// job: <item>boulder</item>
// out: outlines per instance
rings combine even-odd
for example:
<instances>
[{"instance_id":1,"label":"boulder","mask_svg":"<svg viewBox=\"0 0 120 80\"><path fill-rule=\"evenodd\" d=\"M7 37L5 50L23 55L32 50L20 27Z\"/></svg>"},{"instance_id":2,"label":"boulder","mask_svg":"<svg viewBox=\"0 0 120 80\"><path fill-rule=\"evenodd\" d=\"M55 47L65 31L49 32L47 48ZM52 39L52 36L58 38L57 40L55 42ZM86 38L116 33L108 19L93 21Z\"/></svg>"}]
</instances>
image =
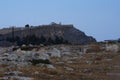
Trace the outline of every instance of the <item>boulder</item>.
<instances>
[{"instance_id":1,"label":"boulder","mask_svg":"<svg viewBox=\"0 0 120 80\"><path fill-rule=\"evenodd\" d=\"M18 74L22 74L22 72L18 71L10 71L3 73L6 75L16 75L17 77Z\"/></svg>"},{"instance_id":2,"label":"boulder","mask_svg":"<svg viewBox=\"0 0 120 80\"><path fill-rule=\"evenodd\" d=\"M25 52L22 56L21 54L22 59L24 59L26 61L31 60L33 58L34 54L34 52L30 51L26 51L26 54Z\"/></svg>"},{"instance_id":3,"label":"boulder","mask_svg":"<svg viewBox=\"0 0 120 80\"><path fill-rule=\"evenodd\" d=\"M119 46L116 44L110 44L105 46L107 47L106 48L105 47L106 51L118 52L119 50Z\"/></svg>"},{"instance_id":4,"label":"boulder","mask_svg":"<svg viewBox=\"0 0 120 80\"><path fill-rule=\"evenodd\" d=\"M13 52L16 54L25 54L27 52L23 50L21 50L20 48L15 51Z\"/></svg>"},{"instance_id":5,"label":"boulder","mask_svg":"<svg viewBox=\"0 0 120 80\"><path fill-rule=\"evenodd\" d=\"M38 65L41 64L39 65L44 64L50 64L50 58L48 54L44 53L35 52L37 53L32 53L32 57L30 61L32 64L33 65Z\"/></svg>"},{"instance_id":6,"label":"boulder","mask_svg":"<svg viewBox=\"0 0 120 80\"><path fill-rule=\"evenodd\" d=\"M9 54L8 56L8 60L17 60L18 59L18 55L16 54Z\"/></svg>"},{"instance_id":7,"label":"boulder","mask_svg":"<svg viewBox=\"0 0 120 80\"><path fill-rule=\"evenodd\" d=\"M40 59L44 60L48 59L49 61L50 58L48 54L44 53L37 53L33 54L33 59Z\"/></svg>"},{"instance_id":8,"label":"boulder","mask_svg":"<svg viewBox=\"0 0 120 80\"><path fill-rule=\"evenodd\" d=\"M51 57L56 57L60 58L61 57L61 53L60 50L56 49L58 48L53 48L53 50L49 53L51 53Z\"/></svg>"},{"instance_id":9,"label":"boulder","mask_svg":"<svg viewBox=\"0 0 120 80\"><path fill-rule=\"evenodd\" d=\"M69 71L73 71L75 69L68 67L64 67L65 69Z\"/></svg>"},{"instance_id":10,"label":"boulder","mask_svg":"<svg viewBox=\"0 0 120 80\"><path fill-rule=\"evenodd\" d=\"M49 64L47 66L48 69L56 69L53 65Z\"/></svg>"},{"instance_id":11,"label":"boulder","mask_svg":"<svg viewBox=\"0 0 120 80\"><path fill-rule=\"evenodd\" d=\"M33 78L26 77L18 76L6 76L1 79L2 80L33 80Z\"/></svg>"},{"instance_id":12,"label":"boulder","mask_svg":"<svg viewBox=\"0 0 120 80\"><path fill-rule=\"evenodd\" d=\"M0 54L2 54L8 51L7 50L6 48L5 48L0 47Z\"/></svg>"}]
</instances>

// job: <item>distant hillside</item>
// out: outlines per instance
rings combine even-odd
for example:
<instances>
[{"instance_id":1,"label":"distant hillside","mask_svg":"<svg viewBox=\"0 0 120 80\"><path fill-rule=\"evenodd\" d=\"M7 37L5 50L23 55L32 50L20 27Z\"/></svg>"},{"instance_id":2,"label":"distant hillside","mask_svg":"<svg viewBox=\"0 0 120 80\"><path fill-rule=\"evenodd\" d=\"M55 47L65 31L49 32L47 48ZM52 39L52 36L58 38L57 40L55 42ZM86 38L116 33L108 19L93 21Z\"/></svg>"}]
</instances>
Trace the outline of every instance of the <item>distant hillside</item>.
<instances>
[{"instance_id":1,"label":"distant hillside","mask_svg":"<svg viewBox=\"0 0 120 80\"><path fill-rule=\"evenodd\" d=\"M85 43L96 42L95 38L94 38L90 36L88 36L83 32L77 29L72 25L63 25L54 23L53 25L53 23L49 25L34 26L30 27L32 26L28 26L23 28L24 27L20 28L14 28L14 37L18 36L18 37L22 38L29 35L34 35L40 38L42 36L44 36L47 40L49 37L53 39L55 38L55 36L61 37L65 40L66 40L71 43ZM0 32L1 36L0 34L0 39L4 39L2 38L6 39L8 37L12 37L12 28L8 28L4 29L1 29Z\"/></svg>"}]
</instances>

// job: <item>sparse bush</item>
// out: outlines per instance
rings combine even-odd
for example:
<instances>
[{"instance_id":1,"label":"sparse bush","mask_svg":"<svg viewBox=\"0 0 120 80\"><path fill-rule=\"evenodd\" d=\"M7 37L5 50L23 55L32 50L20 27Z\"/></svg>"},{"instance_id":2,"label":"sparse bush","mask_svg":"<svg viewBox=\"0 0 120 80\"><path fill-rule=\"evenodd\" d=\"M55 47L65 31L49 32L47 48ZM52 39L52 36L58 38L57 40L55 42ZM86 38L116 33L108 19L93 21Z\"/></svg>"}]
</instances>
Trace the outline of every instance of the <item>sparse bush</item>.
<instances>
[{"instance_id":1,"label":"sparse bush","mask_svg":"<svg viewBox=\"0 0 120 80\"><path fill-rule=\"evenodd\" d=\"M35 45L40 43L40 41L39 43L40 39L34 35L29 35L25 37L23 37L22 42L22 43L27 45L31 44Z\"/></svg>"},{"instance_id":2,"label":"sparse bush","mask_svg":"<svg viewBox=\"0 0 120 80\"><path fill-rule=\"evenodd\" d=\"M32 59L32 61L31 62L33 66L34 64L34 66L40 63L46 64L50 64L51 63L47 58L46 60L40 59Z\"/></svg>"},{"instance_id":3,"label":"sparse bush","mask_svg":"<svg viewBox=\"0 0 120 80\"><path fill-rule=\"evenodd\" d=\"M30 27L28 23L27 25L26 23L25 28L29 28Z\"/></svg>"},{"instance_id":4,"label":"sparse bush","mask_svg":"<svg viewBox=\"0 0 120 80\"><path fill-rule=\"evenodd\" d=\"M39 37L37 37L37 36L33 34L34 35L28 35L24 37L20 38L19 36L14 37L14 40L12 37L8 37L7 36L6 41L13 42L15 41L18 46L20 46L24 44L27 45L31 44L34 45L38 45L42 44L46 45L50 45L63 44L68 44L68 41L63 39L63 38L59 36L55 36L55 39L51 38L52 37L47 38L43 36Z\"/></svg>"},{"instance_id":5,"label":"sparse bush","mask_svg":"<svg viewBox=\"0 0 120 80\"><path fill-rule=\"evenodd\" d=\"M102 51L99 44L92 44L87 47L89 47L86 52L89 53L94 52L98 52Z\"/></svg>"},{"instance_id":6,"label":"sparse bush","mask_svg":"<svg viewBox=\"0 0 120 80\"><path fill-rule=\"evenodd\" d=\"M32 47L27 46L25 47L21 47L21 50L28 51L32 50L34 48Z\"/></svg>"},{"instance_id":7,"label":"sparse bush","mask_svg":"<svg viewBox=\"0 0 120 80\"><path fill-rule=\"evenodd\" d=\"M54 41L50 36L47 41L47 44L50 45L54 44Z\"/></svg>"}]
</instances>

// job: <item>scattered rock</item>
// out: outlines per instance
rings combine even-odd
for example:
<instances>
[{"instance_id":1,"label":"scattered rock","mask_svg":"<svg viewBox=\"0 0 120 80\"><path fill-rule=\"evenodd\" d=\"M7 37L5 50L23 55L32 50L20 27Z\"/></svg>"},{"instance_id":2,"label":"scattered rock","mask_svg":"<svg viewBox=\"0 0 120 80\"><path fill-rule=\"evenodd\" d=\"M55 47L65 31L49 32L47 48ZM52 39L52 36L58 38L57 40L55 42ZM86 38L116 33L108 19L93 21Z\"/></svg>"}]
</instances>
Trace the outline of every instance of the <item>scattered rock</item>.
<instances>
[{"instance_id":1,"label":"scattered rock","mask_svg":"<svg viewBox=\"0 0 120 80\"><path fill-rule=\"evenodd\" d=\"M119 50L119 46L116 44L108 44L110 45L106 45L106 51L118 52Z\"/></svg>"},{"instance_id":2,"label":"scattered rock","mask_svg":"<svg viewBox=\"0 0 120 80\"><path fill-rule=\"evenodd\" d=\"M38 59L47 60L45 59L49 60L50 58L48 54L44 53L37 53L33 54L33 59Z\"/></svg>"},{"instance_id":3,"label":"scattered rock","mask_svg":"<svg viewBox=\"0 0 120 80\"><path fill-rule=\"evenodd\" d=\"M56 62L56 64L64 64L64 62Z\"/></svg>"},{"instance_id":4,"label":"scattered rock","mask_svg":"<svg viewBox=\"0 0 120 80\"><path fill-rule=\"evenodd\" d=\"M69 61L66 63L73 63L73 61Z\"/></svg>"},{"instance_id":5,"label":"scattered rock","mask_svg":"<svg viewBox=\"0 0 120 80\"><path fill-rule=\"evenodd\" d=\"M56 69L53 65L49 64L47 66L48 69Z\"/></svg>"},{"instance_id":6,"label":"scattered rock","mask_svg":"<svg viewBox=\"0 0 120 80\"><path fill-rule=\"evenodd\" d=\"M35 79L27 77L15 76L6 76L1 79L2 80L33 80Z\"/></svg>"},{"instance_id":7,"label":"scattered rock","mask_svg":"<svg viewBox=\"0 0 120 80\"><path fill-rule=\"evenodd\" d=\"M71 53L69 52L62 52L62 55L71 55Z\"/></svg>"},{"instance_id":8,"label":"scattered rock","mask_svg":"<svg viewBox=\"0 0 120 80\"><path fill-rule=\"evenodd\" d=\"M69 71L73 71L75 69L68 67L64 67L65 69Z\"/></svg>"},{"instance_id":9,"label":"scattered rock","mask_svg":"<svg viewBox=\"0 0 120 80\"><path fill-rule=\"evenodd\" d=\"M94 61L86 61L87 64L91 65L93 62Z\"/></svg>"},{"instance_id":10,"label":"scattered rock","mask_svg":"<svg viewBox=\"0 0 120 80\"><path fill-rule=\"evenodd\" d=\"M120 73L107 73L107 75L114 76L120 76Z\"/></svg>"},{"instance_id":11,"label":"scattered rock","mask_svg":"<svg viewBox=\"0 0 120 80\"><path fill-rule=\"evenodd\" d=\"M25 43L24 45L23 43L22 47L26 47Z\"/></svg>"},{"instance_id":12,"label":"scattered rock","mask_svg":"<svg viewBox=\"0 0 120 80\"><path fill-rule=\"evenodd\" d=\"M51 52L51 57L59 57L60 58L61 57L61 53L57 48L53 48L53 50Z\"/></svg>"},{"instance_id":13,"label":"scattered rock","mask_svg":"<svg viewBox=\"0 0 120 80\"><path fill-rule=\"evenodd\" d=\"M39 74L38 70L37 72L36 70L34 74Z\"/></svg>"},{"instance_id":14,"label":"scattered rock","mask_svg":"<svg viewBox=\"0 0 120 80\"><path fill-rule=\"evenodd\" d=\"M18 71L9 71L4 73L6 74L4 75L10 75L8 76L12 75L16 75L17 77L18 74L22 74L22 72Z\"/></svg>"},{"instance_id":15,"label":"scattered rock","mask_svg":"<svg viewBox=\"0 0 120 80\"><path fill-rule=\"evenodd\" d=\"M82 72L85 73L91 73L92 71L92 69L83 69Z\"/></svg>"}]
</instances>

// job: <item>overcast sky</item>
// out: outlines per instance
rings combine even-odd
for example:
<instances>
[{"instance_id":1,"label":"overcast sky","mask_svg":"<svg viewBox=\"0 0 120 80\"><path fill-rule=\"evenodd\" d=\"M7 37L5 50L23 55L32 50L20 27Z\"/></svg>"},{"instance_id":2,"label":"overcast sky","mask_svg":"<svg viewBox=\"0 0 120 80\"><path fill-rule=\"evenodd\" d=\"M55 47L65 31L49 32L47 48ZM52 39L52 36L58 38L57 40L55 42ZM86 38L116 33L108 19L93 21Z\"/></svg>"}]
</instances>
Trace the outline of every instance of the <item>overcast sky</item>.
<instances>
[{"instance_id":1,"label":"overcast sky","mask_svg":"<svg viewBox=\"0 0 120 80\"><path fill-rule=\"evenodd\" d=\"M0 26L1 28L5 27L14 26L23 26L26 24L35 25L48 24L52 22L56 22L57 23L61 22L63 24L72 24L78 29L85 32L87 35L95 37L98 41L110 39L115 39L120 38L120 0L0 0Z\"/></svg>"}]
</instances>

